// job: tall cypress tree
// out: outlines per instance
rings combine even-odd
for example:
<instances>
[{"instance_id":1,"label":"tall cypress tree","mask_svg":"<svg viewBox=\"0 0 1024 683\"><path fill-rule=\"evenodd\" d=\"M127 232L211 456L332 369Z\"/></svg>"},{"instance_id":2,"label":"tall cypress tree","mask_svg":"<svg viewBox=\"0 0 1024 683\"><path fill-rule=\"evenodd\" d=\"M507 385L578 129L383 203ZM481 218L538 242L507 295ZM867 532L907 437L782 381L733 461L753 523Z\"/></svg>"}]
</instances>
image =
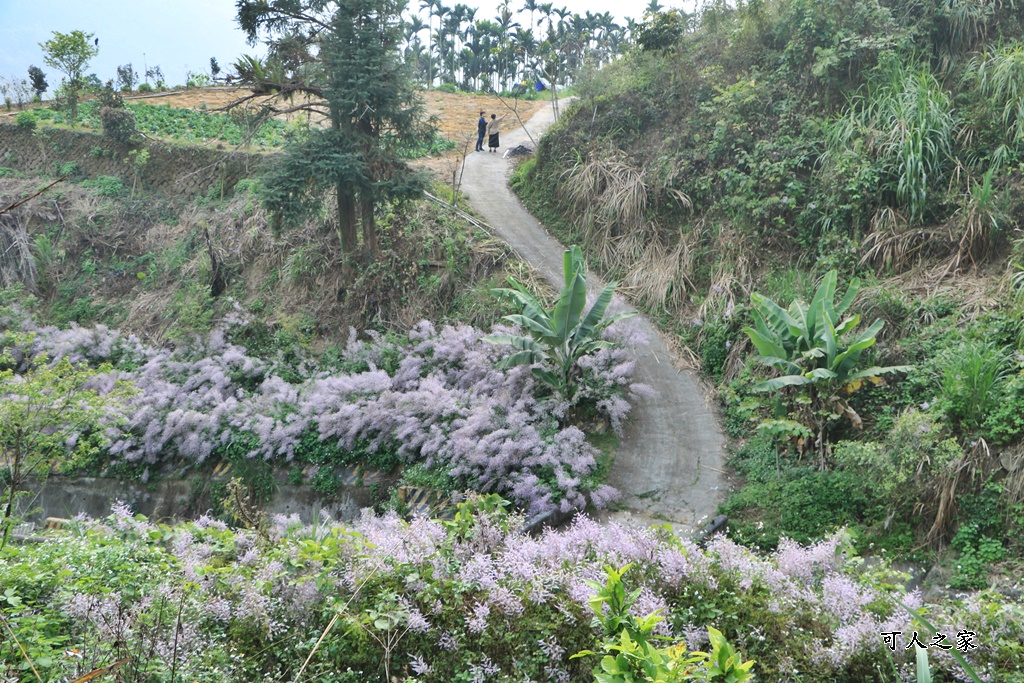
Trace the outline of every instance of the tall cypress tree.
<instances>
[{"instance_id":1,"label":"tall cypress tree","mask_svg":"<svg viewBox=\"0 0 1024 683\"><path fill-rule=\"evenodd\" d=\"M264 202L279 222L300 219L319 208L321 198L330 189L337 199L339 238L344 252L358 252L360 222L365 249L375 252L378 246L374 209L379 200L418 197L425 180L398 157L398 146L423 136L422 106L416 97L410 75L400 57L402 35L399 17L404 3L398 0L237 0L238 20L252 42L264 36L269 48L266 62L245 58L235 68L256 92L274 92L291 105L270 104L270 111L313 111L327 116L330 126L312 129L288 146L280 162L274 165L265 180Z\"/></svg>"}]
</instances>

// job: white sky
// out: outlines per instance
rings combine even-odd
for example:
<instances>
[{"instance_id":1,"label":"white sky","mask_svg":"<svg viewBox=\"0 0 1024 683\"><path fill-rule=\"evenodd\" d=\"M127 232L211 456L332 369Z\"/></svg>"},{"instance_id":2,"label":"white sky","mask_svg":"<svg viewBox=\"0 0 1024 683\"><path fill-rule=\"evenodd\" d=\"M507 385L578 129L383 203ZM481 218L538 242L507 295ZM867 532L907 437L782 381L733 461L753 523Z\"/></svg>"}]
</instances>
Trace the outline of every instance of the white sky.
<instances>
[{"instance_id":1,"label":"white sky","mask_svg":"<svg viewBox=\"0 0 1024 683\"><path fill-rule=\"evenodd\" d=\"M141 77L144 65L161 67L169 84L184 84L186 71L207 72L210 57L216 57L225 72L240 54L260 52L247 45L234 20L236 14L234 0L0 0L0 78L27 78L28 65L33 64L46 71L51 88L60 83L60 76L44 64L38 44L50 38L52 30L67 33L76 29L95 34L99 39L99 54L91 63L88 72L97 74L104 81L115 77L117 66L130 62ZM621 24L626 16L641 19L648 0L559 0L554 3L584 15L587 10L596 13L611 12ZM479 7L476 19L493 18L499 3L495 0L467 0L464 4ZM666 6L684 6L680 1L660 0ZM511 8L521 9L523 0L511 0ZM419 8L419 0L409 0L410 9ZM458 0L445 0L447 6L455 5Z\"/></svg>"}]
</instances>

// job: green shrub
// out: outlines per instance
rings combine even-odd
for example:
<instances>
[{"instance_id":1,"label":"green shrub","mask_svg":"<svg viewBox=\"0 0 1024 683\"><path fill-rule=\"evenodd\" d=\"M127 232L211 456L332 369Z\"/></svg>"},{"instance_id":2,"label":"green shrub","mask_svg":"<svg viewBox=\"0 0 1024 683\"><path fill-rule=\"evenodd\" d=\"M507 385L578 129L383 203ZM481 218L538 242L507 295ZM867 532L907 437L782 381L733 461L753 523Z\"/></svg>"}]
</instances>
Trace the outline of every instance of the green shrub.
<instances>
[{"instance_id":1,"label":"green shrub","mask_svg":"<svg viewBox=\"0 0 1024 683\"><path fill-rule=\"evenodd\" d=\"M936 479L944 474L950 464L963 456L963 450L941 422L941 414L911 410L898 417L893 428L883 443L846 441L836 444L834 455L837 466L859 475L878 497L895 511L899 510L908 513L921 502L920 498Z\"/></svg>"},{"instance_id":2,"label":"green shrub","mask_svg":"<svg viewBox=\"0 0 1024 683\"><path fill-rule=\"evenodd\" d=\"M125 195L125 190L122 179L114 176L109 176L101 175L94 179L83 181L82 186L96 189L98 194L102 196L114 198Z\"/></svg>"},{"instance_id":3,"label":"green shrub","mask_svg":"<svg viewBox=\"0 0 1024 683\"><path fill-rule=\"evenodd\" d=\"M65 177L74 177L79 175L80 167L77 162L69 161L64 162L54 162L54 169L55 175Z\"/></svg>"},{"instance_id":4,"label":"green shrub","mask_svg":"<svg viewBox=\"0 0 1024 683\"><path fill-rule=\"evenodd\" d=\"M950 419L963 430L973 432L978 430L992 411L998 406L1002 396L1002 386L1008 374L1010 357L1006 350L989 342L969 341L963 344L955 344L945 349L937 355L932 364L939 393L939 403Z\"/></svg>"},{"instance_id":5,"label":"green shrub","mask_svg":"<svg viewBox=\"0 0 1024 683\"><path fill-rule=\"evenodd\" d=\"M1003 483L990 481L974 493L962 496L959 502L960 525L951 542L951 547L959 553L954 574L950 581L951 587L959 589L977 589L986 587L992 565L1006 558L1006 549L1001 539L1006 536L1008 517Z\"/></svg>"},{"instance_id":6,"label":"green shrub","mask_svg":"<svg viewBox=\"0 0 1024 683\"><path fill-rule=\"evenodd\" d=\"M456 490L456 481L447 471L431 469L419 462L403 469L401 482L405 485L434 489L444 492L450 492Z\"/></svg>"},{"instance_id":7,"label":"green shrub","mask_svg":"<svg viewBox=\"0 0 1024 683\"><path fill-rule=\"evenodd\" d=\"M655 13L652 17L638 27L636 31L636 42L644 52L667 50L676 46L682 35L686 32L688 23L688 15L684 11L672 9L667 11Z\"/></svg>"},{"instance_id":8,"label":"green shrub","mask_svg":"<svg viewBox=\"0 0 1024 683\"><path fill-rule=\"evenodd\" d=\"M1005 446L1019 439L1024 432L1024 371L1020 371L1006 379L1001 386L1001 394L1000 399L988 412L980 431L992 446Z\"/></svg>"},{"instance_id":9,"label":"green shrub","mask_svg":"<svg viewBox=\"0 0 1024 683\"><path fill-rule=\"evenodd\" d=\"M870 525L877 521L878 501L859 471L821 471L780 459L770 439L759 437L750 440L731 460L731 464L747 477L746 485L732 494L721 510L730 517L729 535L740 543L772 550L783 536L805 543L822 537L842 526Z\"/></svg>"},{"instance_id":10,"label":"green shrub","mask_svg":"<svg viewBox=\"0 0 1024 683\"><path fill-rule=\"evenodd\" d=\"M323 495L328 497L332 497L336 495L340 489L342 483L339 477L336 475L333 467L324 466L319 468L311 480L311 485L314 490Z\"/></svg>"},{"instance_id":11,"label":"green shrub","mask_svg":"<svg viewBox=\"0 0 1024 683\"><path fill-rule=\"evenodd\" d=\"M235 185L233 190L235 194L249 194L258 195L260 190L261 185L259 179L253 178L241 178Z\"/></svg>"},{"instance_id":12,"label":"green shrub","mask_svg":"<svg viewBox=\"0 0 1024 683\"><path fill-rule=\"evenodd\" d=\"M129 145L137 134L134 113L123 107L101 107L99 114L102 124L104 136L119 145Z\"/></svg>"},{"instance_id":13,"label":"green shrub","mask_svg":"<svg viewBox=\"0 0 1024 683\"><path fill-rule=\"evenodd\" d=\"M137 89L139 93L149 93L153 91L153 87L148 83L143 83L139 84L138 89Z\"/></svg>"},{"instance_id":14,"label":"green shrub","mask_svg":"<svg viewBox=\"0 0 1024 683\"><path fill-rule=\"evenodd\" d=\"M36 117L29 111L22 111L15 116L15 125L22 129L31 130L36 128L37 124Z\"/></svg>"}]
</instances>

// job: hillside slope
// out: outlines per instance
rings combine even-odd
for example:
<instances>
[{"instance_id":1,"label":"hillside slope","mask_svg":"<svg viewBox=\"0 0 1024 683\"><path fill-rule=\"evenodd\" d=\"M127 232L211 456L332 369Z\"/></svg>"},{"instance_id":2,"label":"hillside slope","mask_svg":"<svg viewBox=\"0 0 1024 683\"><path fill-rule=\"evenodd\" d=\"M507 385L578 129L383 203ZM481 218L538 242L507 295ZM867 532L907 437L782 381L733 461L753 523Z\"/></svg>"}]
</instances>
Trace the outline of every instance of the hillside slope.
<instances>
[{"instance_id":1,"label":"hillside slope","mask_svg":"<svg viewBox=\"0 0 1024 683\"><path fill-rule=\"evenodd\" d=\"M725 506L735 538L773 548L783 535L809 541L845 524L865 548L874 543L930 560L947 557L924 549L952 544L952 555L986 558L970 566L950 567L953 585L984 585L992 568L1021 555L1024 431L1021 426L1024 300L1015 274L1023 263L1024 61L1021 6L1010 3L858 0L846 3L778 0L737 4L712 3L688 20L676 12L663 12L638 30L634 51L579 88L580 97L512 180L529 208L565 242L578 242L668 334L689 347L703 374L716 384L745 484ZM750 340L758 302L810 302L829 271L837 271L836 305L856 278L861 282L849 312L859 317L836 335L841 349L867 335L843 373L815 369L833 357L821 332L811 332L807 352L779 347L785 361L764 361ZM854 362L870 381L842 381ZM978 554L991 539L999 551ZM771 377L773 391L757 390Z\"/></svg>"}]
</instances>

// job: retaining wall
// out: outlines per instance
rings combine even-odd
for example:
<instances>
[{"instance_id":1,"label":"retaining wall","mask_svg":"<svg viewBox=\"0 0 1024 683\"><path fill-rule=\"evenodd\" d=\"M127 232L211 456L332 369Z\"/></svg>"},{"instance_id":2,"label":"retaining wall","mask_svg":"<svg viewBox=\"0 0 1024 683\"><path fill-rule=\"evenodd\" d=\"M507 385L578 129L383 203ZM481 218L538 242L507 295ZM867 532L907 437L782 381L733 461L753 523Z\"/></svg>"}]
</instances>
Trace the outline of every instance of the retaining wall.
<instances>
[{"instance_id":1,"label":"retaining wall","mask_svg":"<svg viewBox=\"0 0 1024 683\"><path fill-rule=\"evenodd\" d=\"M29 486L30 495L20 501L20 508L36 510L29 518L37 522L47 517L70 518L81 513L99 519L109 515L112 503L119 500L127 503L134 512L143 514L155 521L193 519L209 510L210 502L205 485L209 481L195 478L161 480L148 484L124 479L53 476ZM324 497L309 486L282 485L277 486L271 500L260 508L268 514L298 514L305 523L314 520L325 509L334 520L352 520L358 518L362 509L372 506L370 487L343 485L335 496Z\"/></svg>"}]
</instances>

